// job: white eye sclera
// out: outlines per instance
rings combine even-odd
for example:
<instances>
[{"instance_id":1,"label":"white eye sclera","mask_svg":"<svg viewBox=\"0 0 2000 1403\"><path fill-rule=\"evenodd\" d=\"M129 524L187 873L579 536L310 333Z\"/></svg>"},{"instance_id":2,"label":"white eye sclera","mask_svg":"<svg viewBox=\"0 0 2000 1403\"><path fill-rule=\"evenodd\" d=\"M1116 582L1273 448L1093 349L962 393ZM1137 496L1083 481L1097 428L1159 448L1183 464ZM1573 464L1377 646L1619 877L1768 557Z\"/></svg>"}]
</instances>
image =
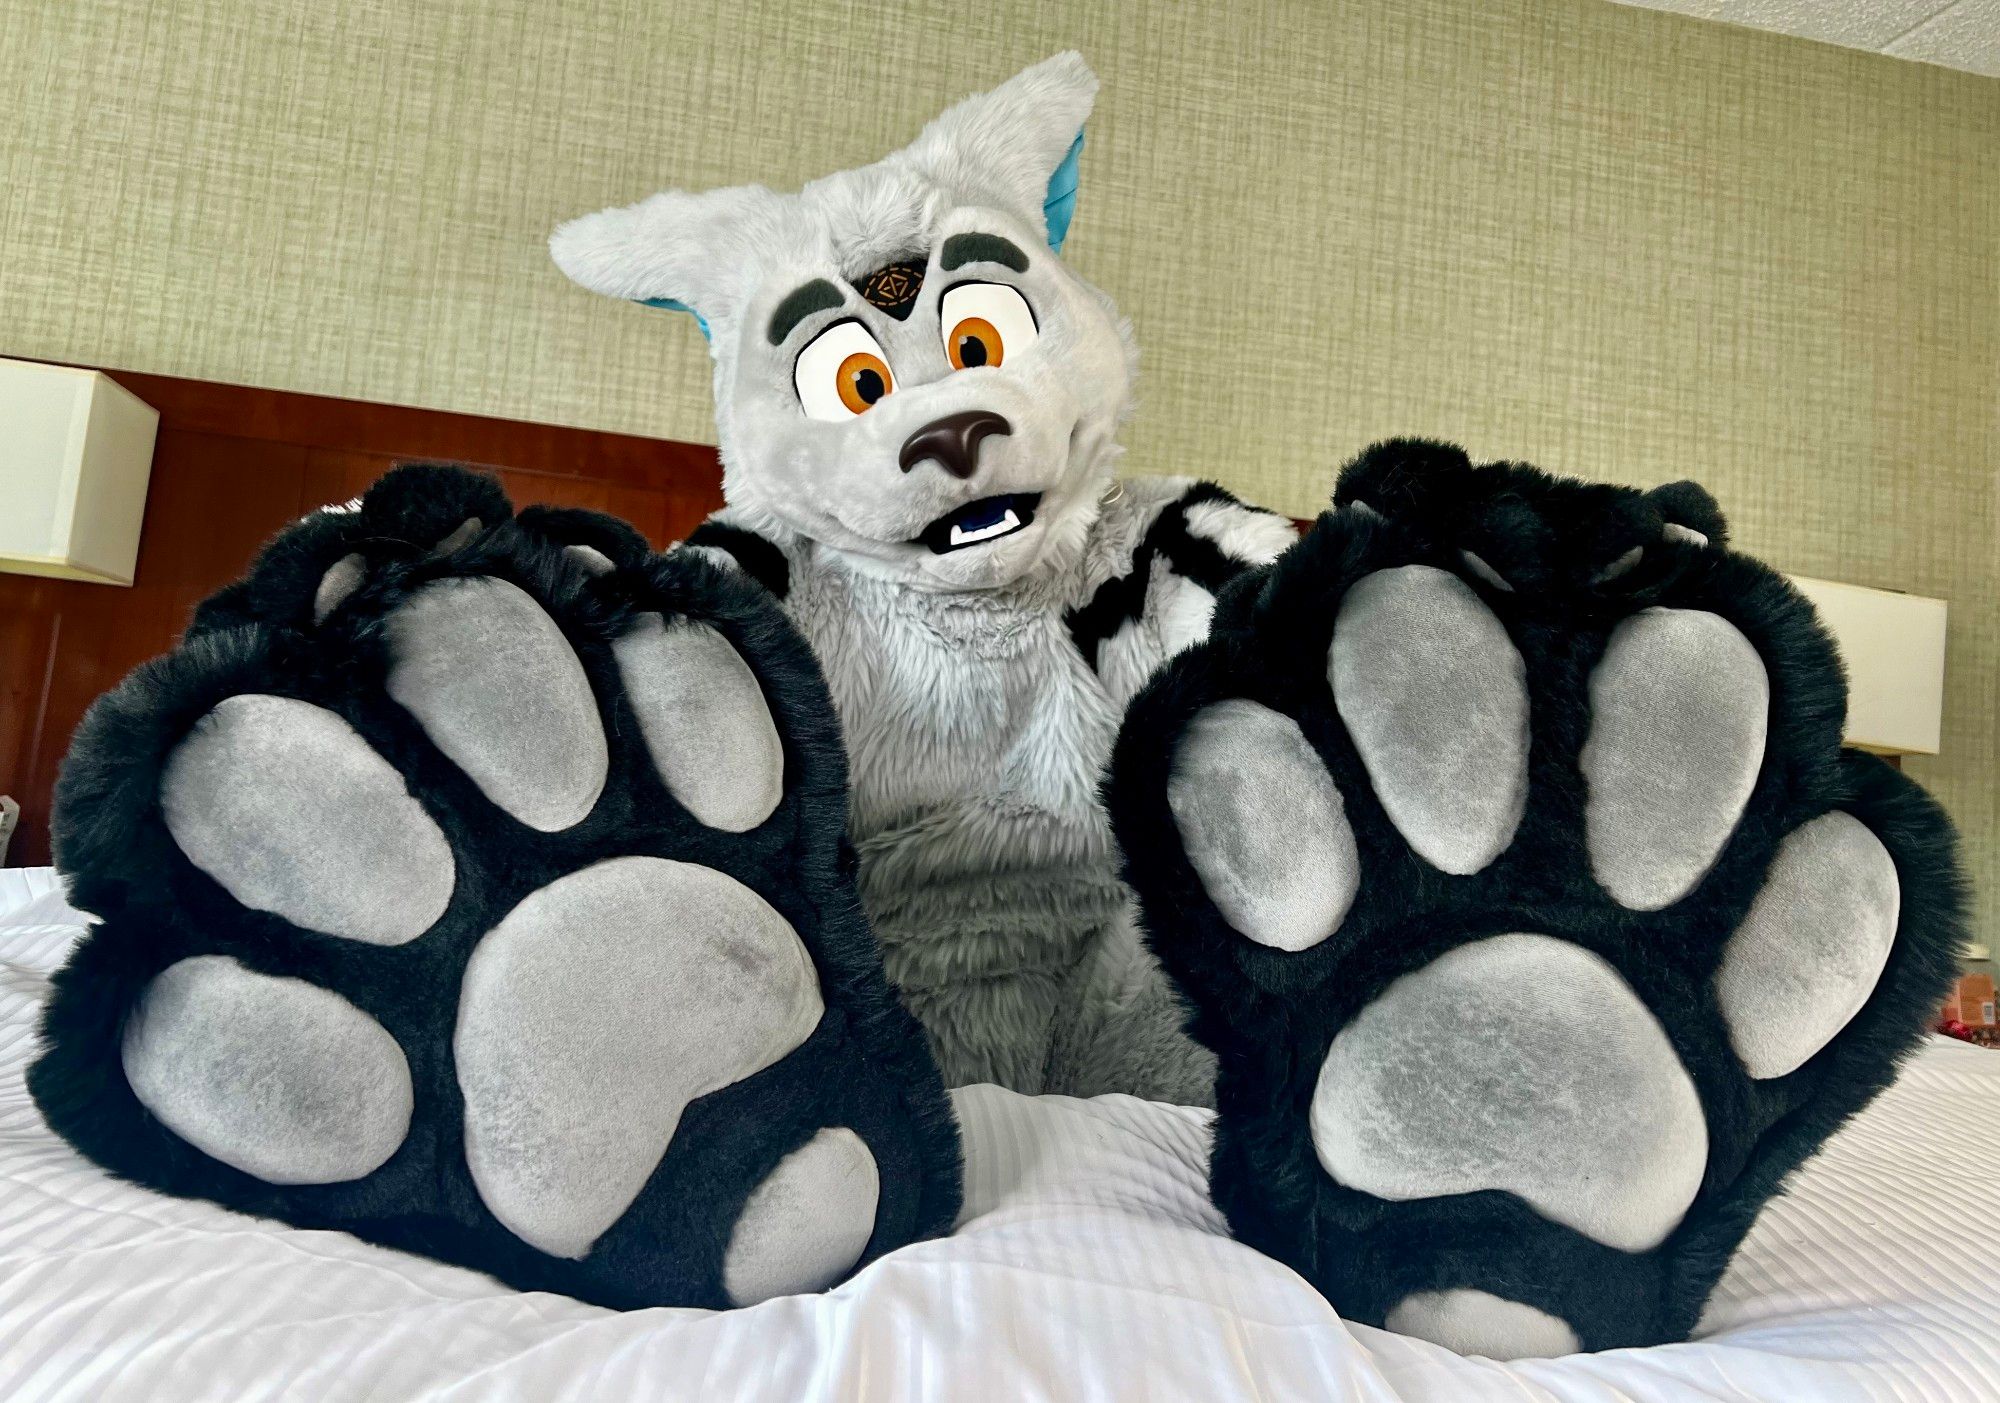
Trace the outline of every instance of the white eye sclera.
<instances>
[{"instance_id":1,"label":"white eye sclera","mask_svg":"<svg viewBox=\"0 0 2000 1403\"><path fill-rule=\"evenodd\" d=\"M966 282L947 289L940 302L940 326L947 357L955 370L998 365L1030 348L1039 335L1033 311L1021 293L1009 285L986 282Z\"/></svg>"},{"instance_id":2,"label":"white eye sclera","mask_svg":"<svg viewBox=\"0 0 2000 1403\"><path fill-rule=\"evenodd\" d=\"M824 328L799 354L794 364L794 387L803 411L815 420L837 421L850 419L866 411L896 388L886 354L866 327L857 320L845 320Z\"/></svg>"}]
</instances>

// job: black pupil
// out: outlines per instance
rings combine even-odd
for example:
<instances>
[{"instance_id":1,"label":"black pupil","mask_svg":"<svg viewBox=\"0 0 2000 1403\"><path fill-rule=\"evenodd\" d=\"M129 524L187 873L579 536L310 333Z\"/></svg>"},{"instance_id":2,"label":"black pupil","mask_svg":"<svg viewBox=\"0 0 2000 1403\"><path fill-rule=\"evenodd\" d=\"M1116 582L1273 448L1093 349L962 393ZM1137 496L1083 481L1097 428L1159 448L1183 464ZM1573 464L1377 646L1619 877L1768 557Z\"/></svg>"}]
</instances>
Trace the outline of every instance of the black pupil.
<instances>
[{"instance_id":1,"label":"black pupil","mask_svg":"<svg viewBox=\"0 0 2000 1403\"><path fill-rule=\"evenodd\" d=\"M856 373L854 383L856 393L864 402L871 405L884 396L886 387L880 373L871 368L865 368Z\"/></svg>"},{"instance_id":2,"label":"black pupil","mask_svg":"<svg viewBox=\"0 0 2000 1403\"><path fill-rule=\"evenodd\" d=\"M984 342L978 336L969 334L960 338L959 346L961 366L969 368L988 364L988 350Z\"/></svg>"}]
</instances>

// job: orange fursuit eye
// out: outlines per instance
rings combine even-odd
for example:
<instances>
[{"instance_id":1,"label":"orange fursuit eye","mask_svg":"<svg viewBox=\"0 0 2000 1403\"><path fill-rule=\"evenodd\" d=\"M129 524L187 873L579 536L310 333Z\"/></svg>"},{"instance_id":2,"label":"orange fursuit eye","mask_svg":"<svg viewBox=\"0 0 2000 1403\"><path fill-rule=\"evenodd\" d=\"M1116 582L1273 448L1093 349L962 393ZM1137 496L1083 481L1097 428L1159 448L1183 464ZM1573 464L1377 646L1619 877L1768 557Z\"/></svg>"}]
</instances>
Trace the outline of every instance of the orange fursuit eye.
<instances>
[{"instance_id":1,"label":"orange fursuit eye","mask_svg":"<svg viewBox=\"0 0 2000 1403\"><path fill-rule=\"evenodd\" d=\"M853 414L860 415L893 390L893 379L888 366L881 358L869 352L858 351L845 356L836 372L836 388L842 402Z\"/></svg>"},{"instance_id":2,"label":"orange fursuit eye","mask_svg":"<svg viewBox=\"0 0 2000 1403\"><path fill-rule=\"evenodd\" d=\"M954 325L946 341L948 356L953 368L959 370L982 366L997 367L1003 363L1005 349L1001 335L994 325L983 317L967 316Z\"/></svg>"}]
</instances>

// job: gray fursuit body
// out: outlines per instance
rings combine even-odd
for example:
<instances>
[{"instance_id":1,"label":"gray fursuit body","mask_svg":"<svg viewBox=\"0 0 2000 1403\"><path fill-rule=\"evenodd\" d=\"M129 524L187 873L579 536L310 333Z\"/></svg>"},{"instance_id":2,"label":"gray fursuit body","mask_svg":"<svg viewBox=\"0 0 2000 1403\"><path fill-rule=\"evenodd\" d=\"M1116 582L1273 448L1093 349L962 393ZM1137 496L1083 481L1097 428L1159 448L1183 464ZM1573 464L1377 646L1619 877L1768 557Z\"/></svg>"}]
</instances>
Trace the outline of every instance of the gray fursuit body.
<instances>
[{"instance_id":1,"label":"gray fursuit body","mask_svg":"<svg viewBox=\"0 0 2000 1403\"><path fill-rule=\"evenodd\" d=\"M819 656L840 714L852 765L851 837L860 861L860 890L893 983L926 1029L948 1083L994 1082L1022 1091L1088 1096L1112 1090L1192 1105L1212 1100L1213 1057L1181 1032L1182 1009L1138 936L1098 786L1127 702L1165 659L1206 635L1215 586L1239 569L1271 559L1294 539L1292 524L1186 479L1136 478L1117 484L1076 551L998 589L921 592L850 569L840 553L798 536L749 535L726 510L694 540L726 542L754 561L755 541L781 552L785 609Z\"/></svg>"},{"instance_id":2,"label":"gray fursuit body","mask_svg":"<svg viewBox=\"0 0 2000 1403\"><path fill-rule=\"evenodd\" d=\"M688 542L728 560L777 592L828 674L851 758L853 848L890 977L928 1032L948 1083L996 1082L1026 1093L1115 1091L1206 1104L1213 1072L1138 938L1098 788L1125 705L1162 661L1205 636L1215 592L1238 569L1270 560L1292 540L1291 523L1188 480L1113 478L1138 360L1130 327L1111 300L1057 256L1075 204L1077 155L1098 82L1078 56L1064 53L944 112L899 152L784 193L759 185L664 193L568 222L550 241L556 263L579 285L617 298L693 313L710 346L726 510Z\"/></svg>"}]
</instances>

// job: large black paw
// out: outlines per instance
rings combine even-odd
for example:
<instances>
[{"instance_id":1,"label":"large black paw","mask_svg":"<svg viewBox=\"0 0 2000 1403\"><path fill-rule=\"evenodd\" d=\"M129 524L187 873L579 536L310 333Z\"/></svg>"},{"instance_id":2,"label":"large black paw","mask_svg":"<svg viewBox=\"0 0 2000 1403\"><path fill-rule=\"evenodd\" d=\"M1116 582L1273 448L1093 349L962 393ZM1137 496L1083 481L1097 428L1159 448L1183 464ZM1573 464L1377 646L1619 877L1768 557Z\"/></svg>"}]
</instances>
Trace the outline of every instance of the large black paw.
<instances>
[{"instance_id":1,"label":"large black paw","mask_svg":"<svg viewBox=\"0 0 2000 1403\"><path fill-rule=\"evenodd\" d=\"M845 759L830 702L809 651L758 588L694 557L653 557L629 527L584 513L512 510L490 481L459 471L416 468L386 477L355 510L316 514L270 546L248 578L205 606L181 649L140 669L96 705L79 731L57 795L57 850L77 904L104 917L58 978L30 1088L53 1126L102 1165L146 1185L473 1265L514 1284L619 1305L734 1305L831 1284L865 1260L951 1225L960 1195L956 1128L919 1031L888 990L845 856Z\"/></svg>"},{"instance_id":2,"label":"large black paw","mask_svg":"<svg viewBox=\"0 0 2000 1403\"><path fill-rule=\"evenodd\" d=\"M1768 568L1721 548L1721 520L1707 494L1685 483L1649 493L1564 482L1519 466L1472 467L1457 450L1403 442L1372 451L1344 475L1335 510L1278 563L1224 593L1209 643L1179 658L1134 705L1114 758L1111 809L1153 947L1194 1008L1193 1031L1220 1055L1213 1194L1240 1238L1296 1266L1347 1316L1487 1355L1539 1354L1682 1339L1758 1209L1792 1169L1889 1080L1950 978L1963 898L1948 821L1922 792L1877 758L1840 749L1845 689L1836 655L1805 602Z\"/></svg>"}]
</instances>

